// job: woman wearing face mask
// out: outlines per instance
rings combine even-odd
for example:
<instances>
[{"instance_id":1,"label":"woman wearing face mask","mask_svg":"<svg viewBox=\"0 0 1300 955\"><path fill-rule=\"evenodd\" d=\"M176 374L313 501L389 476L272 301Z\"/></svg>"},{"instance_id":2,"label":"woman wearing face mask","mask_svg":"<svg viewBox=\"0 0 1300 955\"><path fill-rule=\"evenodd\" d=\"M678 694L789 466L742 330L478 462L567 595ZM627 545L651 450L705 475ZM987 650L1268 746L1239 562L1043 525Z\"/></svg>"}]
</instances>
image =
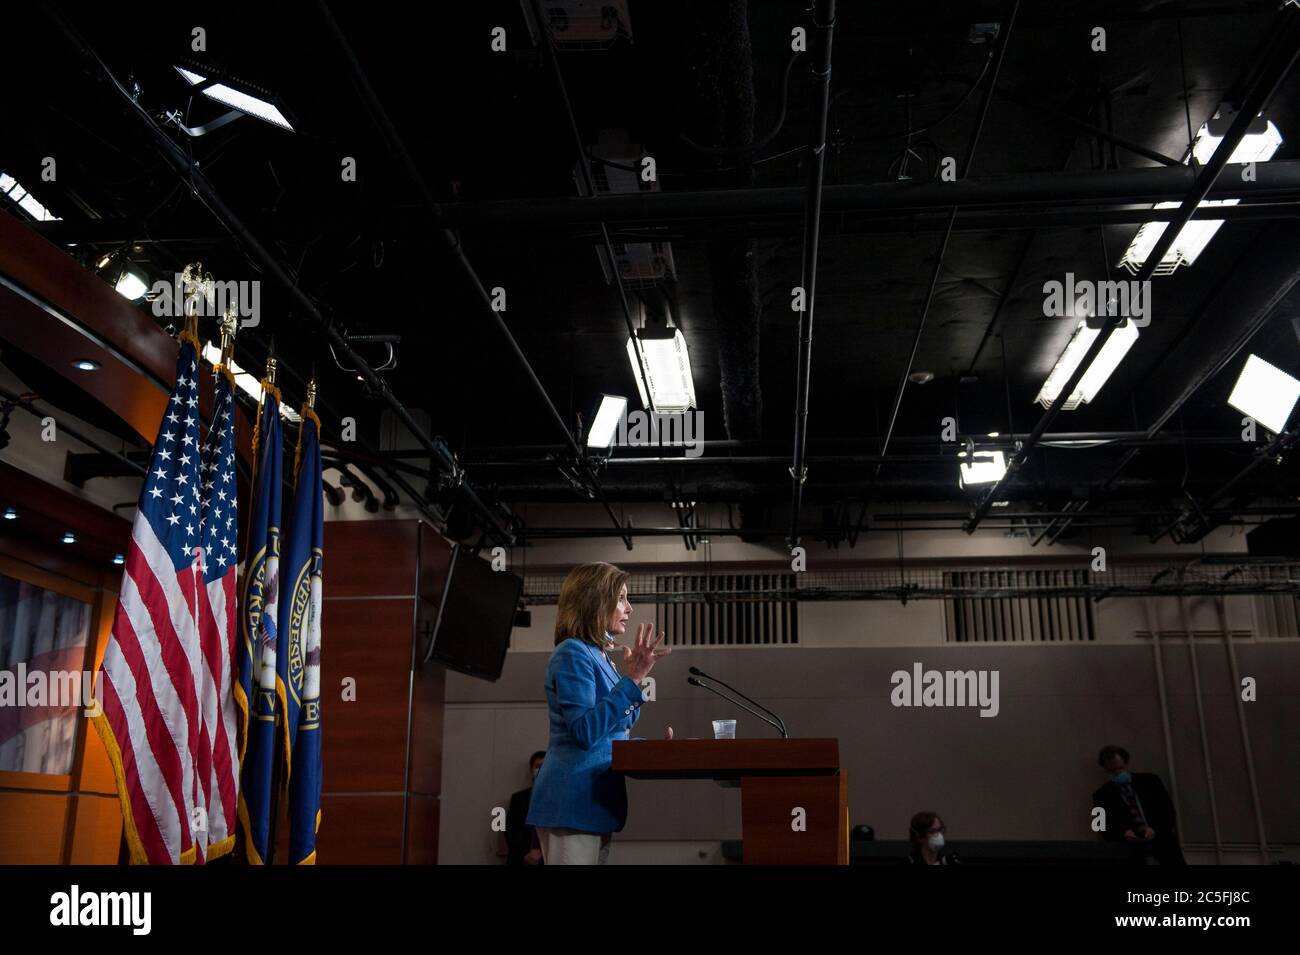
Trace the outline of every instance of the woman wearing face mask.
<instances>
[{"instance_id":1,"label":"woman wearing face mask","mask_svg":"<svg viewBox=\"0 0 1300 955\"><path fill-rule=\"evenodd\" d=\"M907 861L912 864L939 865L962 864L956 853L947 849L945 843L946 827L937 813L922 810L913 816L909 828L909 839L912 849Z\"/></svg>"},{"instance_id":2,"label":"woman wearing face mask","mask_svg":"<svg viewBox=\"0 0 1300 955\"><path fill-rule=\"evenodd\" d=\"M623 829L628 811L623 776L610 770L613 740L628 739L643 702L639 683L671 648L659 646L665 635L654 636L653 624L638 625L633 646L615 644L615 639L625 633L632 610L627 593L628 574L612 564L600 562L580 566L571 571L562 585L556 614L555 645L546 671L545 686L551 731L546 756L534 784L527 824L537 827L545 865L605 863L610 833ZM622 650L623 675L610 658L614 649ZM673 738L670 726L664 738Z\"/></svg>"}]
</instances>

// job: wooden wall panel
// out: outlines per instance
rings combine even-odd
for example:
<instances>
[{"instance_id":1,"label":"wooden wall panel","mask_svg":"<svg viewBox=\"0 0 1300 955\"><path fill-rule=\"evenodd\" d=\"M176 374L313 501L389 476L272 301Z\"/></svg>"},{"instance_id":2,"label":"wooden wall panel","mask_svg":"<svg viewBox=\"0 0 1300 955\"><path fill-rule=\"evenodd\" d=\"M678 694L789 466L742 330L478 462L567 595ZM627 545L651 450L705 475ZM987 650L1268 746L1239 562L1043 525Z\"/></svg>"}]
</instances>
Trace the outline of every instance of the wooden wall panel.
<instances>
[{"instance_id":1,"label":"wooden wall panel","mask_svg":"<svg viewBox=\"0 0 1300 955\"><path fill-rule=\"evenodd\" d=\"M349 795L325 795L322 799L322 819L318 837L318 864L400 864L403 820L403 796L399 793L390 795L365 794Z\"/></svg>"},{"instance_id":2,"label":"wooden wall panel","mask_svg":"<svg viewBox=\"0 0 1300 955\"><path fill-rule=\"evenodd\" d=\"M420 564L419 595L422 600L432 602L435 606L441 602L451 558L451 545L428 524L419 522L419 546Z\"/></svg>"},{"instance_id":3,"label":"wooden wall panel","mask_svg":"<svg viewBox=\"0 0 1300 955\"><path fill-rule=\"evenodd\" d=\"M116 794L106 796L82 793L73 797L71 838L66 861L75 865L114 865L118 862L123 828L120 805Z\"/></svg>"},{"instance_id":4,"label":"wooden wall panel","mask_svg":"<svg viewBox=\"0 0 1300 955\"><path fill-rule=\"evenodd\" d=\"M63 862L69 815L70 795L60 793L21 792L0 792L0 864L56 865Z\"/></svg>"},{"instance_id":5,"label":"wooden wall panel","mask_svg":"<svg viewBox=\"0 0 1300 955\"><path fill-rule=\"evenodd\" d=\"M376 520L372 521L331 521L325 523L325 551L324 578L326 598L347 597L372 597L415 594L417 550L417 521ZM327 644L322 651L328 652Z\"/></svg>"},{"instance_id":6,"label":"wooden wall panel","mask_svg":"<svg viewBox=\"0 0 1300 955\"><path fill-rule=\"evenodd\" d=\"M445 687L446 669L437 662L423 663L422 658L417 658L412 699L409 791L430 795L439 795L441 791ZM421 600L417 632L423 634L436 618L437 606ZM421 651L427 641L422 637L416 644Z\"/></svg>"},{"instance_id":7,"label":"wooden wall panel","mask_svg":"<svg viewBox=\"0 0 1300 955\"><path fill-rule=\"evenodd\" d=\"M405 864L430 865L437 863L440 807L440 800L435 796L411 794L407 812L407 842Z\"/></svg>"},{"instance_id":8,"label":"wooden wall panel","mask_svg":"<svg viewBox=\"0 0 1300 955\"><path fill-rule=\"evenodd\" d=\"M414 604L413 599L368 600L327 598L324 602L322 624L322 737L323 791L330 792L399 791L403 790ZM353 703L341 700L342 680L348 676L356 680L356 698Z\"/></svg>"},{"instance_id":9,"label":"wooden wall panel","mask_svg":"<svg viewBox=\"0 0 1300 955\"><path fill-rule=\"evenodd\" d=\"M59 375L103 404L148 442L156 440L158 424L166 410L167 394L174 380L177 344L143 308L124 299L109 283L10 214L0 210L0 270L30 292L30 297L0 285L0 337L43 363ZM236 453L246 462L250 460L251 425L236 428ZM91 377L73 369L71 361L83 358L98 361L101 368ZM211 387L200 388L199 408L205 419L211 417ZM237 411L237 418L245 418L242 408Z\"/></svg>"}]
</instances>

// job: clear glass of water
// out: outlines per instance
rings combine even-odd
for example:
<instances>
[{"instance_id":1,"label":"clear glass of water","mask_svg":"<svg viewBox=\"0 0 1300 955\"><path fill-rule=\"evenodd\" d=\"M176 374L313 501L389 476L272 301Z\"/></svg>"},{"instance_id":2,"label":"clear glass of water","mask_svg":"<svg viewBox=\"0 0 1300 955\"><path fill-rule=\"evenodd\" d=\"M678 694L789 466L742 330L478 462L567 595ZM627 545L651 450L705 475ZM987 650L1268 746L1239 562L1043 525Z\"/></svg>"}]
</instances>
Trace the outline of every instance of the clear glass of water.
<instances>
[{"instance_id":1,"label":"clear glass of water","mask_svg":"<svg viewBox=\"0 0 1300 955\"><path fill-rule=\"evenodd\" d=\"M736 719L725 719L723 720L713 720L712 722L715 739L732 739L736 738Z\"/></svg>"}]
</instances>

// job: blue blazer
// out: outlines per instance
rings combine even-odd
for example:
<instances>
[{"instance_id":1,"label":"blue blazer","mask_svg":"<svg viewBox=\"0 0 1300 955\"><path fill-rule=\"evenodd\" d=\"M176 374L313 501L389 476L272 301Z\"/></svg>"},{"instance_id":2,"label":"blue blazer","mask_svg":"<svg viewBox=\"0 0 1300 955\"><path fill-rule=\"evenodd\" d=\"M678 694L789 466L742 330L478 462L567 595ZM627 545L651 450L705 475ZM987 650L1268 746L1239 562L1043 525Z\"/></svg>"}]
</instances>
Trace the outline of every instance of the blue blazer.
<instances>
[{"instance_id":1,"label":"blue blazer","mask_svg":"<svg viewBox=\"0 0 1300 955\"><path fill-rule=\"evenodd\" d=\"M619 675L599 649L584 641L570 637L555 647L548 664L545 687L549 713L550 735L545 759L535 782L526 824L536 827L567 828L593 833L620 831L626 822L627 800L623 775L610 770L613 739L630 739L629 730L639 718L643 692L631 678Z\"/></svg>"}]
</instances>

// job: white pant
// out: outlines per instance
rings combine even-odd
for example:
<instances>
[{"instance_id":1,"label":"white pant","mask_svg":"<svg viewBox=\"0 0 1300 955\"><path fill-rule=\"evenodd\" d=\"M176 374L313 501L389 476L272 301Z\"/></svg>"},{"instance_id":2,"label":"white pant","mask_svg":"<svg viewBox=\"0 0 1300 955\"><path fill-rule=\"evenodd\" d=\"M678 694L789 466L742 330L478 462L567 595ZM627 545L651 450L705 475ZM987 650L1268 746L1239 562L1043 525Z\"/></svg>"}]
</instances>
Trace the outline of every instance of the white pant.
<instances>
[{"instance_id":1,"label":"white pant","mask_svg":"<svg viewBox=\"0 0 1300 955\"><path fill-rule=\"evenodd\" d=\"M585 865L606 864L609 850L610 834L589 833L565 828L550 828L538 827L537 832L545 865Z\"/></svg>"}]
</instances>

